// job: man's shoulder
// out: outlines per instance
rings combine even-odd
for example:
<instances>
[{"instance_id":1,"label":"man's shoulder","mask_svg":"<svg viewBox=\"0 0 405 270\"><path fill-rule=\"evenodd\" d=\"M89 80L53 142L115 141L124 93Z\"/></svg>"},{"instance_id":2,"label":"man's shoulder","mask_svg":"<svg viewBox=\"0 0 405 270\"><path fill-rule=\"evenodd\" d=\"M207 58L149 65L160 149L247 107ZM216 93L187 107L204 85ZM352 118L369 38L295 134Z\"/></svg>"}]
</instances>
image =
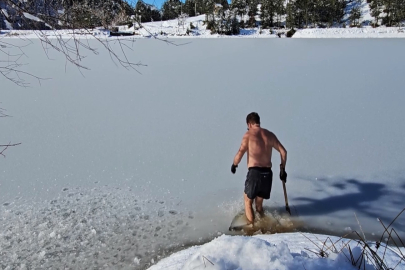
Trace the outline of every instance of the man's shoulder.
<instances>
[{"instance_id":1,"label":"man's shoulder","mask_svg":"<svg viewBox=\"0 0 405 270\"><path fill-rule=\"evenodd\" d=\"M276 136L272 131L270 131L267 129L262 128L263 132L264 130L265 136L270 140L272 140L277 137Z\"/></svg>"},{"instance_id":2,"label":"man's shoulder","mask_svg":"<svg viewBox=\"0 0 405 270\"><path fill-rule=\"evenodd\" d=\"M262 129L265 133L274 135L274 133L269 130L265 128L262 128Z\"/></svg>"}]
</instances>

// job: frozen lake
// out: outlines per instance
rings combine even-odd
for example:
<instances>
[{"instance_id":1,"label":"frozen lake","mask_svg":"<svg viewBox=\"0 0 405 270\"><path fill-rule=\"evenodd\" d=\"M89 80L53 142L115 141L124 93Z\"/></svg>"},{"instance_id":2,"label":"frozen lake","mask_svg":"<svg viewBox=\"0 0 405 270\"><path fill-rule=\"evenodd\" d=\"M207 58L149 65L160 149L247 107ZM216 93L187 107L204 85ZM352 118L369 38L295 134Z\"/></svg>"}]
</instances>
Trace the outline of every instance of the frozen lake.
<instances>
[{"instance_id":1,"label":"frozen lake","mask_svg":"<svg viewBox=\"0 0 405 270\"><path fill-rule=\"evenodd\" d=\"M377 218L388 224L405 206L405 109L405 64L404 40L370 39L357 40L223 39L175 40L186 44L182 46L172 46L159 41L142 39L135 42L133 50L127 54L135 62L140 61L149 66L138 69L143 75L116 67L104 50L99 56L89 55L83 63L92 69L82 74L69 64L65 73L65 60L53 52L48 61L38 42L24 49L29 58L27 70L39 76L52 78L39 85L33 82L30 88L20 88L1 77L0 104L12 117L0 119L0 143L21 142L20 146L8 149L0 160L0 209L1 265L61 266L65 264L84 268L116 265L121 269L146 266L158 256L192 243L204 241L227 231L229 223L236 212L241 209L244 180L247 170L244 158L235 176L230 173L230 166L246 129L245 116L253 110L261 115L262 126L274 132L288 150L287 185L290 205L299 220L309 228L328 231L340 236L351 230L359 230L355 213L367 235L380 236L383 230ZM273 155L274 177L271 199L265 203L268 209L283 209L284 199L278 175L279 156L276 151ZM400 217L394 227L404 234L405 217Z\"/></svg>"}]
</instances>

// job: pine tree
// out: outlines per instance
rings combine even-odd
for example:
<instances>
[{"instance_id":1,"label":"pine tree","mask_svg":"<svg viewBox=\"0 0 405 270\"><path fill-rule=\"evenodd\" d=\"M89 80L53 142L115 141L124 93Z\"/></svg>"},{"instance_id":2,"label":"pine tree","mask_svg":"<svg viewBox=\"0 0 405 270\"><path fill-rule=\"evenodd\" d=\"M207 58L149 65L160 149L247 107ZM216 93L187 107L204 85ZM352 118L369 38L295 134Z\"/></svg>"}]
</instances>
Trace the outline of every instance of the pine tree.
<instances>
[{"instance_id":1,"label":"pine tree","mask_svg":"<svg viewBox=\"0 0 405 270\"><path fill-rule=\"evenodd\" d=\"M300 26L298 25L297 25L297 21L296 21L298 13L296 2L297 1L289 0L286 7L286 27L289 28L293 29L296 26Z\"/></svg>"},{"instance_id":2,"label":"pine tree","mask_svg":"<svg viewBox=\"0 0 405 270\"><path fill-rule=\"evenodd\" d=\"M178 17L181 13L181 7L182 3L178 0L168 0L164 2L162 6L162 19L165 20L169 20L178 18Z\"/></svg>"},{"instance_id":3,"label":"pine tree","mask_svg":"<svg viewBox=\"0 0 405 270\"><path fill-rule=\"evenodd\" d=\"M256 25L256 19L255 17L258 11L258 0L248 0L247 5L248 3L248 15L249 19L248 23L248 27L255 27Z\"/></svg>"},{"instance_id":4,"label":"pine tree","mask_svg":"<svg viewBox=\"0 0 405 270\"><path fill-rule=\"evenodd\" d=\"M261 17L262 27L264 28L273 27L274 25L275 9L274 0L262 0L261 11Z\"/></svg>"},{"instance_id":5,"label":"pine tree","mask_svg":"<svg viewBox=\"0 0 405 270\"><path fill-rule=\"evenodd\" d=\"M383 5L382 0L372 0L370 4L370 8L371 12L370 13L375 19L375 26L378 26L379 21L380 17L381 12L382 14L382 9Z\"/></svg>"},{"instance_id":6,"label":"pine tree","mask_svg":"<svg viewBox=\"0 0 405 270\"><path fill-rule=\"evenodd\" d=\"M231 4L230 9L236 13L236 15L239 15L241 19L241 21L243 21L243 17L247 12L247 4L246 0L233 0Z\"/></svg>"},{"instance_id":7,"label":"pine tree","mask_svg":"<svg viewBox=\"0 0 405 270\"><path fill-rule=\"evenodd\" d=\"M355 0L355 2L353 6L349 16L349 20L351 21L352 26L358 26L360 23L361 15L361 11L360 7L361 3L361 0Z\"/></svg>"},{"instance_id":8,"label":"pine tree","mask_svg":"<svg viewBox=\"0 0 405 270\"><path fill-rule=\"evenodd\" d=\"M186 0L186 2L184 2L183 8L183 12L187 14L191 17L196 16L197 2L196 0Z\"/></svg>"},{"instance_id":9,"label":"pine tree","mask_svg":"<svg viewBox=\"0 0 405 270\"><path fill-rule=\"evenodd\" d=\"M274 0L274 5L276 16L277 26L280 27L281 25L281 20L283 15L285 15L286 11L284 5L285 0Z\"/></svg>"},{"instance_id":10,"label":"pine tree","mask_svg":"<svg viewBox=\"0 0 405 270\"><path fill-rule=\"evenodd\" d=\"M295 17L294 20L295 21L297 26L300 27L308 27L311 21L310 19L311 17L310 15L312 11L311 7L312 1L313 0L296 0L294 4L297 12Z\"/></svg>"},{"instance_id":11,"label":"pine tree","mask_svg":"<svg viewBox=\"0 0 405 270\"><path fill-rule=\"evenodd\" d=\"M397 24L399 25L404 19L405 21L404 11L404 7L405 5L404 0L394 0L393 4L392 17L392 25Z\"/></svg>"}]
</instances>

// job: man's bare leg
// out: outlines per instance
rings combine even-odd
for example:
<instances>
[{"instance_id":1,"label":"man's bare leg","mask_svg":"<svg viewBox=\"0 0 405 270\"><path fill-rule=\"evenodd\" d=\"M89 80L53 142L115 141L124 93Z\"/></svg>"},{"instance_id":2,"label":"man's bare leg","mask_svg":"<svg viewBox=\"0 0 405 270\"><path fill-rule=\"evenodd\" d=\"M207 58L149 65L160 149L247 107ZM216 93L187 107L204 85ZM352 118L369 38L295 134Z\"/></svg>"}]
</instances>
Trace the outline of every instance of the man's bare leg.
<instances>
[{"instance_id":1,"label":"man's bare leg","mask_svg":"<svg viewBox=\"0 0 405 270\"><path fill-rule=\"evenodd\" d=\"M253 224L254 222L254 217L252 205L253 204L253 200L248 198L245 192L244 194L245 212L247 218L250 224Z\"/></svg>"},{"instance_id":2,"label":"man's bare leg","mask_svg":"<svg viewBox=\"0 0 405 270\"><path fill-rule=\"evenodd\" d=\"M256 210L261 217L263 217L264 213L263 205L263 201L264 199L260 197L256 197L255 200L255 204Z\"/></svg>"}]
</instances>

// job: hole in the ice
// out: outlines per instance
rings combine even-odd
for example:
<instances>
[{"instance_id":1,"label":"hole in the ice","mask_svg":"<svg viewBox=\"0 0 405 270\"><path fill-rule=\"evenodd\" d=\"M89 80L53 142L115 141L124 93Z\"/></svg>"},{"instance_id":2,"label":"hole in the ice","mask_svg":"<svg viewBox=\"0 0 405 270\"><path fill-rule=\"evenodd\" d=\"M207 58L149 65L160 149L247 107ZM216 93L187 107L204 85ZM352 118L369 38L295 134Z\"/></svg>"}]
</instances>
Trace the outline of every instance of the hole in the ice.
<instances>
[{"instance_id":1,"label":"hole in the ice","mask_svg":"<svg viewBox=\"0 0 405 270\"><path fill-rule=\"evenodd\" d=\"M155 229L155 231L158 231L162 229L160 226L157 226Z\"/></svg>"},{"instance_id":2,"label":"hole in the ice","mask_svg":"<svg viewBox=\"0 0 405 270\"><path fill-rule=\"evenodd\" d=\"M2 204L4 205L2 206L9 206L11 204L7 202Z\"/></svg>"},{"instance_id":3,"label":"hole in the ice","mask_svg":"<svg viewBox=\"0 0 405 270\"><path fill-rule=\"evenodd\" d=\"M63 188L62 191L64 191L64 192L70 189L68 188Z\"/></svg>"},{"instance_id":4,"label":"hole in the ice","mask_svg":"<svg viewBox=\"0 0 405 270\"><path fill-rule=\"evenodd\" d=\"M169 213L173 215L176 215L177 213L178 212L174 210L170 210Z\"/></svg>"},{"instance_id":5,"label":"hole in the ice","mask_svg":"<svg viewBox=\"0 0 405 270\"><path fill-rule=\"evenodd\" d=\"M164 201L159 201L160 204L164 204Z\"/></svg>"}]
</instances>

